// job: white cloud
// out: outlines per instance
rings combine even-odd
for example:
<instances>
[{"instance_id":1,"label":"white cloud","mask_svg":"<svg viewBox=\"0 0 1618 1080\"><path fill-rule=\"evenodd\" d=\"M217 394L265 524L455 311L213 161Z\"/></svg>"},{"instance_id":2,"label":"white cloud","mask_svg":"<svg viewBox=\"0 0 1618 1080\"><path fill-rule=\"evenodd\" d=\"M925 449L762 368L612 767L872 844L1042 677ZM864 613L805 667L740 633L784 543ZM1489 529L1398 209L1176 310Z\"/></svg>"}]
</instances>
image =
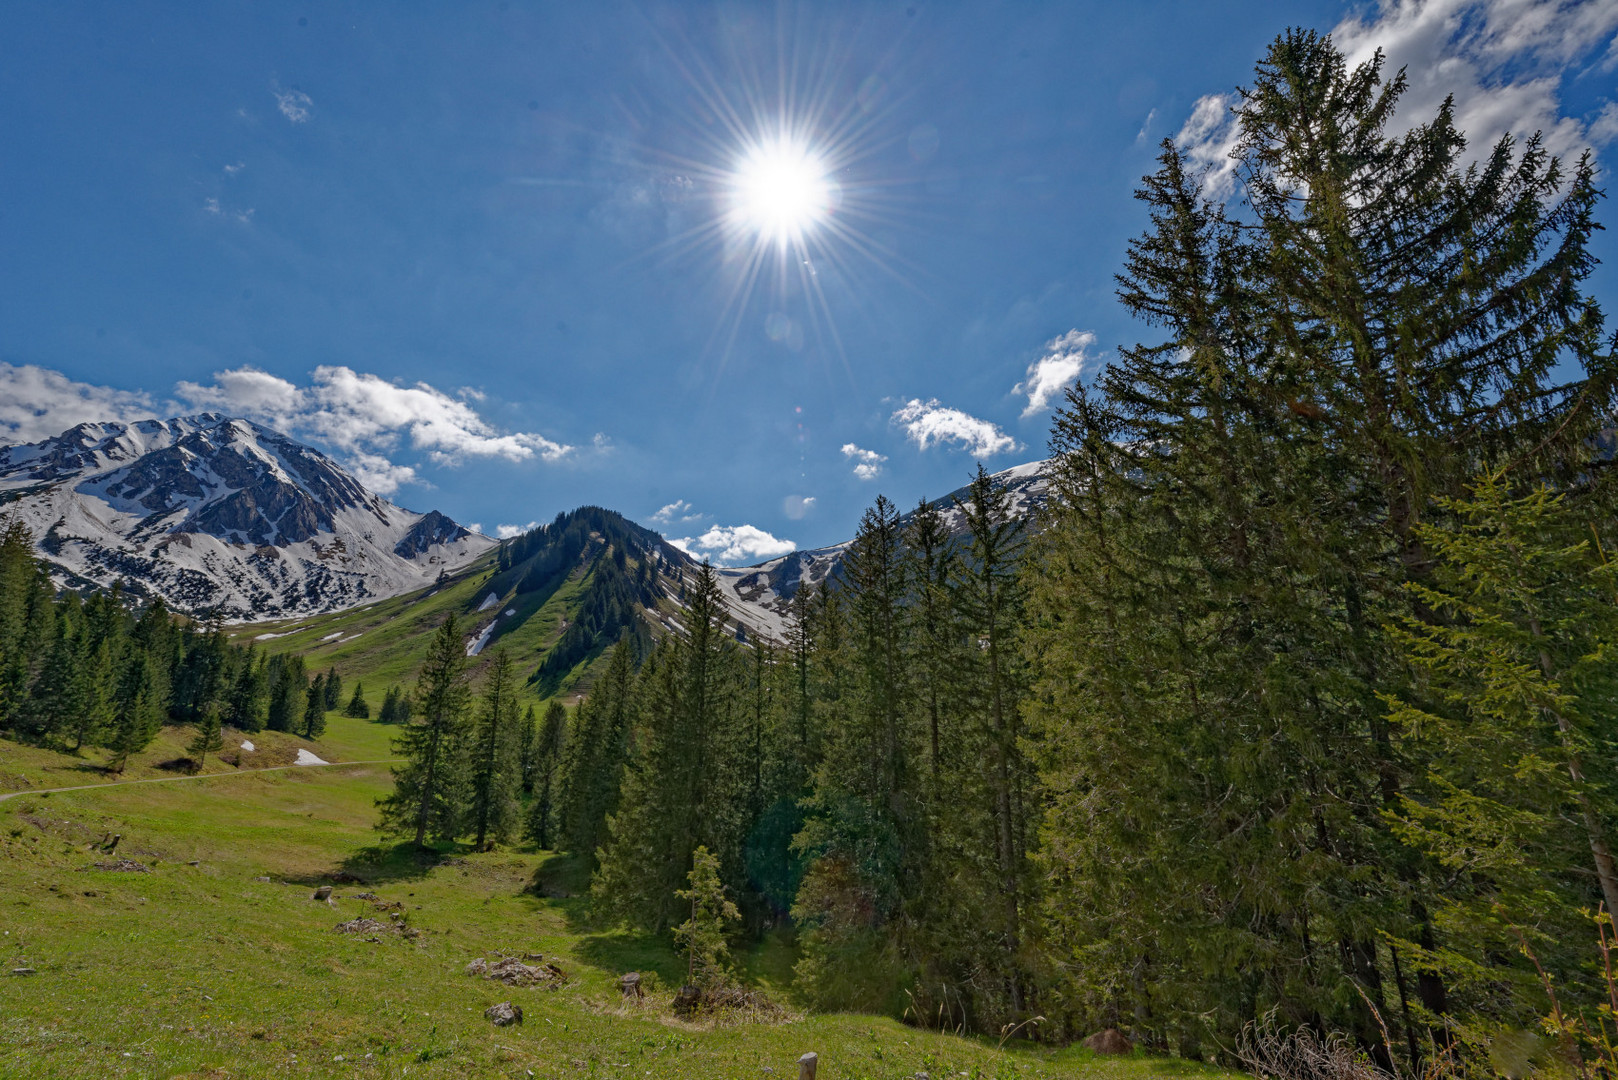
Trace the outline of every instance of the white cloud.
<instances>
[{"instance_id":1,"label":"white cloud","mask_svg":"<svg viewBox=\"0 0 1618 1080\"><path fill-rule=\"evenodd\" d=\"M1150 129L1157 115L1157 109L1153 108L1149 112L1142 125L1136 137L1135 141L1137 145L1143 144L1149 135Z\"/></svg>"},{"instance_id":2,"label":"white cloud","mask_svg":"<svg viewBox=\"0 0 1618 1080\"><path fill-rule=\"evenodd\" d=\"M503 540L517 537L533 530L539 525L538 521L531 521L525 525L503 524L497 525L495 534L497 538Z\"/></svg>"},{"instance_id":3,"label":"white cloud","mask_svg":"<svg viewBox=\"0 0 1618 1080\"><path fill-rule=\"evenodd\" d=\"M574 448L532 433L500 433L464 400L449 395L424 382L403 387L373 374L356 372L345 366L316 367L309 386L299 386L279 376L247 367L215 373L212 385L179 382L175 393L193 405L248 417L287 433L320 441L345 454L357 477L378 493L389 494L403 483L420 482L413 468L394 463L392 456L404 441L439 465L453 466L475 457L497 457L516 462L537 457L550 463L568 455Z\"/></svg>"},{"instance_id":4,"label":"white cloud","mask_svg":"<svg viewBox=\"0 0 1618 1080\"><path fill-rule=\"evenodd\" d=\"M671 544L695 558L706 558L718 565L746 565L771 559L790 553L796 549L795 542L777 538L764 530L746 524L737 526L711 526L701 537L670 539Z\"/></svg>"},{"instance_id":5,"label":"white cloud","mask_svg":"<svg viewBox=\"0 0 1618 1080\"><path fill-rule=\"evenodd\" d=\"M204 208L207 213L214 216L228 216L243 224L250 223L255 212L255 208L249 208L245 210L227 210L222 207L219 200L215 197L209 197L205 199Z\"/></svg>"},{"instance_id":6,"label":"white cloud","mask_svg":"<svg viewBox=\"0 0 1618 1080\"><path fill-rule=\"evenodd\" d=\"M236 163L223 166L223 171L228 175L234 176L246 168L245 162L238 162Z\"/></svg>"},{"instance_id":7,"label":"white cloud","mask_svg":"<svg viewBox=\"0 0 1618 1080\"><path fill-rule=\"evenodd\" d=\"M689 523L701 520L705 516L684 500L678 500L664 506L651 516L650 520L658 524Z\"/></svg>"},{"instance_id":8,"label":"white cloud","mask_svg":"<svg viewBox=\"0 0 1618 1080\"><path fill-rule=\"evenodd\" d=\"M1019 444L990 421L980 419L956 409L944 407L936 398L926 401L912 399L893 413L891 421L902 426L907 436L924 450L934 443L955 443L976 457L984 457L1019 449Z\"/></svg>"},{"instance_id":9,"label":"white cloud","mask_svg":"<svg viewBox=\"0 0 1618 1080\"><path fill-rule=\"evenodd\" d=\"M100 421L128 422L158 417L159 411L147 394L76 382L56 371L31 365L15 366L0 361L0 442L31 442L55 436L81 423Z\"/></svg>"},{"instance_id":10,"label":"white cloud","mask_svg":"<svg viewBox=\"0 0 1618 1080\"><path fill-rule=\"evenodd\" d=\"M853 443L846 443L841 448L841 454L854 461L853 473L861 481L875 480L881 473L881 464L887 460L886 456L871 450L861 448Z\"/></svg>"},{"instance_id":11,"label":"white cloud","mask_svg":"<svg viewBox=\"0 0 1618 1080\"><path fill-rule=\"evenodd\" d=\"M801 520L809 514L817 500L814 496L787 495L783 500L782 511L785 516L794 521Z\"/></svg>"},{"instance_id":12,"label":"white cloud","mask_svg":"<svg viewBox=\"0 0 1618 1080\"><path fill-rule=\"evenodd\" d=\"M303 123L309 120L313 103L311 98L305 93L295 88L284 91L273 83L271 91L275 98L280 112L292 123Z\"/></svg>"},{"instance_id":13,"label":"white cloud","mask_svg":"<svg viewBox=\"0 0 1618 1080\"><path fill-rule=\"evenodd\" d=\"M479 535L483 535L483 529L481 523L473 522L474 523L469 523L464 527L470 532Z\"/></svg>"},{"instance_id":14,"label":"white cloud","mask_svg":"<svg viewBox=\"0 0 1618 1080\"><path fill-rule=\"evenodd\" d=\"M1565 156L1618 139L1618 117L1610 104L1589 121L1562 113L1560 94L1564 72L1598 51L1618 56L1618 0L1387 0L1365 17L1351 16L1335 26L1331 35L1352 66L1370 59L1378 47L1384 50L1388 75L1404 67L1409 84L1395 121L1405 127L1432 119L1446 95L1455 94L1457 127L1468 137L1468 157L1475 159L1487 153L1500 136L1510 133L1522 139L1542 130L1547 150ZM1228 153L1235 143L1234 94L1214 94L1199 99L1176 139L1194 163L1211 166L1210 193L1228 195L1235 177Z\"/></svg>"},{"instance_id":15,"label":"white cloud","mask_svg":"<svg viewBox=\"0 0 1618 1080\"><path fill-rule=\"evenodd\" d=\"M1027 377L1013 388L1012 393L1027 395L1028 404L1021 414L1024 418L1044 410L1049 402L1069 386L1079 375L1090 358L1085 353L1097 341L1094 332L1073 329L1047 343L1044 355L1027 367Z\"/></svg>"}]
</instances>

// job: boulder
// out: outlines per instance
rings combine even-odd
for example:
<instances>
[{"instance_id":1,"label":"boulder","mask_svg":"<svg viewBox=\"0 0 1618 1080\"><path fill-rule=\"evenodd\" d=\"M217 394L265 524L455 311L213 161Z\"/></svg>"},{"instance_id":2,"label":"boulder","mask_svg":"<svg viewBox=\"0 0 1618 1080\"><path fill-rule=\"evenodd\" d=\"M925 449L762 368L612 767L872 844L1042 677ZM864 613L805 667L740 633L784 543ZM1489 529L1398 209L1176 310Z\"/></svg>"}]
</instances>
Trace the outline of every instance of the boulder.
<instances>
[{"instance_id":1,"label":"boulder","mask_svg":"<svg viewBox=\"0 0 1618 1080\"><path fill-rule=\"evenodd\" d=\"M502 1002L488 1008L485 1012L485 1017L497 1026L520 1025L523 1021L523 1012L521 1007L509 1002Z\"/></svg>"},{"instance_id":2,"label":"boulder","mask_svg":"<svg viewBox=\"0 0 1618 1080\"><path fill-rule=\"evenodd\" d=\"M1095 1033L1083 1040L1083 1046L1097 1054L1104 1055L1132 1054L1134 1047L1131 1041L1118 1029L1109 1027Z\"/></svg>"}]
</instances>

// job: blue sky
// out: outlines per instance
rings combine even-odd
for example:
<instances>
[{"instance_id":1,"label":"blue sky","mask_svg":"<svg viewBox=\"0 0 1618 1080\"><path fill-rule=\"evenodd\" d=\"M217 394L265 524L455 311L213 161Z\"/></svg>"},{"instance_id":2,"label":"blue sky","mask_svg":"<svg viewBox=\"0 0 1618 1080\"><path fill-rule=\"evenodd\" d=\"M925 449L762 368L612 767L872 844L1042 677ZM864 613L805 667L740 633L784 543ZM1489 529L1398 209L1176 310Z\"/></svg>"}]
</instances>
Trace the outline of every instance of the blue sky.
<instances>
[{"instance_id":1,"label":"blue sky","mask_svg":"<svg viewBox=\"0 0 1618 1080\"><path fill-rule=\"evenodd\" d=\"M588 502L612 507L730 563L842 540L879 490L903 506L961 485L979 457L993 470L1041 457L1061 384L1142 335L1115 303L1113 276L1144 218L1131 190L1168 136L1218 165L1225 101L1273 36L1292 23L1333 30L1355 51L1382 45L1412 72L1412 121L1453 89L1475 139L1543 127L1563 150L1596 144L1609 162L1618 126L1618 1L1440 0L1351 7L1336 3L618 4L482 0L468 4L6 3L0 15L0 435L29 439L85 419L218 409L268 420L328 449L397 501L496 531ZM782 247L736 207L749 147L774 139L783 123L812 160L816 219ZM1613 311L1616 250L1607 232L1594 292Z\"/></svg>"}]
</instances>

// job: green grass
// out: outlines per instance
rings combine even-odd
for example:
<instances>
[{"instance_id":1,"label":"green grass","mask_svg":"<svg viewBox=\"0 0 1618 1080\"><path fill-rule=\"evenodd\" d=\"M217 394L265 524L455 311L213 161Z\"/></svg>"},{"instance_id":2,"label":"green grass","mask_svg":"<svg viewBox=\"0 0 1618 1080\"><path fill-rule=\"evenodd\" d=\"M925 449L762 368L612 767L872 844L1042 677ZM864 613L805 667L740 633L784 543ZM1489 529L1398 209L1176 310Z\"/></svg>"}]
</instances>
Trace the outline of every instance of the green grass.
<instances>
[{"instance_id":1,"label":"green grass","mask_svg":"<svg viewBox=\"0 0 1618 1080\"><path fill-rule=\"evenodd\" d=\"M0 1077L591 1077L790 1078L803 1051L820 1053L822 1080L929 1076L1138 1078L1215 1073L1183 1062L1143 1057L1096 1060L1080 1049L1053 1051L922 1032L886 1019L847 1015L810 1016L779 1024L691 1025L673 1020L668 1001L684 967L665 940L590 925L582 867L570 858L516 849L424 859L371 831L375 799L390 787L384 765L238 774L52 794L24 793L0 803ZM559 991L511 988L463 974L467 961L502 950L554 956L573 978ZM387 917L352 895L366 889L401 905L420 938L373 943L334 932L335 923L360 915ZM774 933L738 964L744 975L790 1006L793 939ZM387 730L336 717L322 748L372 756ZM119 873L89 868L105 858L86 847L110 831L124 835L117 854L149 865L151 873ZM653 990L639 1007L622 1004L613 980L630 968L654 975ZM496 1029L482 1017L485 1007L507 999L523 1005L527 1022L516 1028ZM311 900L313 886L344 872L367 884L338 884L335 908ZM0 742L0 762L43 753ZM5 974L22 965L37 969L32 977Z\"/></svg>"}]
</instances>

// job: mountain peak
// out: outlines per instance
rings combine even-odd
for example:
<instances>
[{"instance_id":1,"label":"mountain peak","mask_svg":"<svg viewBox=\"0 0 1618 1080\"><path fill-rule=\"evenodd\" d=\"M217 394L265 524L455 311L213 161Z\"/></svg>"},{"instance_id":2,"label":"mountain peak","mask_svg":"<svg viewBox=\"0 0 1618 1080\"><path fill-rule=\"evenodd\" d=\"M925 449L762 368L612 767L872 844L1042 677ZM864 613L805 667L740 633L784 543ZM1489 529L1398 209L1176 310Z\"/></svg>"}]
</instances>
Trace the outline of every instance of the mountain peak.
<instances>
[{"instance_id":1,"label":"mountain peak","mask_svg":"<svg viewBox=\"0 0 1618 1080\"><path fill-rule=\"evenodd\" d=\"M164 420L83 423L51 439L0 448L0 501L32 528L40 551L64 583L108 585L119 579L184 611L213 611L239 619L281 617L335 609L417 588L494 546L436 511L423 515L401 508L367 489L326 454L251 420L207 412Z\"/></svg>"}]
</instances>

